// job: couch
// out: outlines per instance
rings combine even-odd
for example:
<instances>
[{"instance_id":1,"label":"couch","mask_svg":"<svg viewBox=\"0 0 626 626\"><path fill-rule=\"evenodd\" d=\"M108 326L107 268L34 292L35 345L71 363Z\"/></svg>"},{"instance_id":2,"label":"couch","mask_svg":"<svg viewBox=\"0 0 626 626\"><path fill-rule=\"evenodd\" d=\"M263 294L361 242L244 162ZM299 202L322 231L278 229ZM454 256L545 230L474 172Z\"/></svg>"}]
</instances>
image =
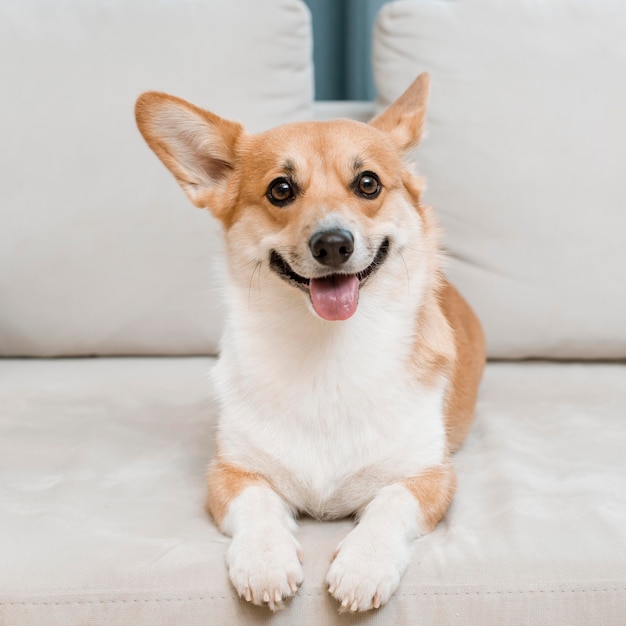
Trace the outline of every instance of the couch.
<instances>
[{"instance_id":1,"label":"couch","mask_svg":"<svg viewBox=\"0 0 626 626\"><path fill-rule=\"evenodd\" d=\"M398 0L384 5L375 26L373 64L379 95L377 103L314 103L310 16L300 0L63 1L21 0L0 5L0 63L3 89L0 135L0 626L191 626L211 624L618 625L626 623L626 219L622 179L626 153L626 8L617 1ZM149 88L172 92L258 131L286 121L344 115L364 120L396 97L425 68L433 75L427 135L414 157L444 231L447 272L480 315L487 334L489 357L471 435L454 459L460 483L453 505L436 531L416 542L414 558L395 596L380 611L341 616L323 584L330 556L353 522L301 520L298 536L305 554L305 583L295 598L276 614L240 601L229 584L223 558L227 542L204 512L205 469L213 453L216 414L208 378L220 346L222 259L218 227L208 213L194 209L140 138L131 115L136 95Z\"/></svg>"}]
</instances>

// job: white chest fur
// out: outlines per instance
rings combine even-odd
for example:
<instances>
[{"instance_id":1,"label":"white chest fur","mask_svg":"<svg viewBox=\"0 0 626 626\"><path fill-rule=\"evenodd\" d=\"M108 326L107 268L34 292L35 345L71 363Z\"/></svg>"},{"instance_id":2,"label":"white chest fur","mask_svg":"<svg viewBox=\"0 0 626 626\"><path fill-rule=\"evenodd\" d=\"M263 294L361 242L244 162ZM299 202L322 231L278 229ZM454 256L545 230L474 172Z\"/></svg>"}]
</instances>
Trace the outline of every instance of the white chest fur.
<instances>
[{"instance_id":1,"label":"white chest fur","mask_svg":"<svg viewBox=\"0 0 626 626\"><path fill-rule=\"evenodd\" d=\"M372 302L360 308L348 323L331 323L315 319L304 304L276 311L235 314L224 337L222 353L213 377L221 407L219 433L220 449L226 461L263 474L294 508L318 517L337 517L352 513L366 504L380 487L441 462L446 445L442 411L445 380L426 390L418 383L409 367L415 312L377 306Z\"/></svg>"}]
</instances>

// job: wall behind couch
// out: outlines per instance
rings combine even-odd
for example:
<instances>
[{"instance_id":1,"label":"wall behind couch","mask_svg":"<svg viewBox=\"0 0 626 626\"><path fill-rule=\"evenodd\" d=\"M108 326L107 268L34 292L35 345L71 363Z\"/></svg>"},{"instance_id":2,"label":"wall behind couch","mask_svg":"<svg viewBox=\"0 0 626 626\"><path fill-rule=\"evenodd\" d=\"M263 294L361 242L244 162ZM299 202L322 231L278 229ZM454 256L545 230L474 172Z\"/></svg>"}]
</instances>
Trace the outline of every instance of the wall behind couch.
<instances>
[{"instance_id":1,"label":"wall behind couch","mask_svg":"<svg viewBox=\"0 0 626 626\"><path fill-rule=\"evenodd\" d=\"M387 0L304 0L312 13L314 45L315 89L316 100L372 100L376 97L371 68L371 43L372 27L378 11Z\"/></svg>"}]
</instances>

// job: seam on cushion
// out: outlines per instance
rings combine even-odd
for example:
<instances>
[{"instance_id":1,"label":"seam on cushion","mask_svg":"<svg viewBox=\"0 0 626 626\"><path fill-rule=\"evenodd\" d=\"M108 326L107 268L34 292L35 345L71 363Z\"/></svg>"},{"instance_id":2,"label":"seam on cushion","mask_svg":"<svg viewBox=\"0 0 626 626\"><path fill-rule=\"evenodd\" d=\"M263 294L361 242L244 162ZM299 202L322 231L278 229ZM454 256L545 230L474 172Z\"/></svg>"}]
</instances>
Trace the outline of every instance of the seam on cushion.
<instances>
[{"instance_id":1,"label":"seam on cushion","mask_svg":"<svg viewBox=\"0 0 626 626\"><path fill-rule=\"evenodd\" d=\"M57 606L80 605L92 605L105 604L126 603L173 602L182 602L212 600L219 599L223 600L228 599L237 599L237 596L231 596L219 595L217 596L181 597L169 598L142 598L120 599L92 600L45 601L0 602L0 606Z\"/></svg>"},{"instance_id":2,"label":"seam on cushion","mask_svg":"<svg viewBox=\"0 0 626 626\"><path fill-rule=\"evenodd\" d=\"M179 597L169 598L148 598L93 600L59 601L44 601L0 602L0 606L57 606L110 604L121 603L182 602L212 600L219 599L224 600L228 599L237 600L237 596L218 595L218 596ZM559 594L626 592L626 587L618 588L564 589L526 590L484 591L447 592L426 591L418 592L398 592L393 595L398 596L453 596L535 594ZM325 593L299 592L298 596L321 597L328 597Z\"/></svg>"},{"instance_id":3,"label":"seam on cushion","mask_svg":"<svg viewBox=\"0 0 626 626\"><path fill-rule=\"evenodd\" d=\"M535 590L511 590L489 591L442 592L416 592L412 593L408 592L401 592L394 595L417 596L422 595L426 596L430 595L453 596L488 595L536 594L546 594L593 593L622 592L626 591L626 587L622 588L610 588L586 589L582 588L576 589L557 589Z\"/></svg>"}]
</instances>

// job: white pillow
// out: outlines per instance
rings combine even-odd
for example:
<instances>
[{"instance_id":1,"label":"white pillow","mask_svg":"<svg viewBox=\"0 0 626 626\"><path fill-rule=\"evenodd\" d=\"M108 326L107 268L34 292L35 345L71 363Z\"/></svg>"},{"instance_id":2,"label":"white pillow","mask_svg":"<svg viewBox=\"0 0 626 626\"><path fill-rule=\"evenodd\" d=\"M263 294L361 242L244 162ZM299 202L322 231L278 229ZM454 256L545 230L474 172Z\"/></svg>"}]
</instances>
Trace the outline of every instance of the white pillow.
<instances>
[{"instance_id":1,"label":"white pillow","mask_svg":"<svg viewBox=\"0 0 626 626\"><path fill-rule=\"evenodd\" d=\"M24 0L0 4L0 74L2 78L0 108L0 355L169 354L214 353L223 322L212 259L221 252L217 224L209 214L192 207L172 177L145 144L135 127L133 109L136 96L149 89L171 92L226 117L240 120L252 131L311 116L313 83L309 13L301 0L178 0L174 2L107 0Z\"/></svg>"},{"instance_id":2,"label":"white pillow","mask_svg":"<svg viewBox=\"0 0 626 626\"><path fill-rule=\"evenodd\" d=\"M392 2L384 6L377 20L374 45L374 65L381 106L390 103L424 69L432 73L431 99L427 122L429 133L416 155L419 171L426 176L428 201L434 205L443 227L450 257L448 273L477 311L485 327L490 357L626 358L626 3L615 0L553 0L549 2L489 0L421 0Z\"/></svg>"}]
</instances>

